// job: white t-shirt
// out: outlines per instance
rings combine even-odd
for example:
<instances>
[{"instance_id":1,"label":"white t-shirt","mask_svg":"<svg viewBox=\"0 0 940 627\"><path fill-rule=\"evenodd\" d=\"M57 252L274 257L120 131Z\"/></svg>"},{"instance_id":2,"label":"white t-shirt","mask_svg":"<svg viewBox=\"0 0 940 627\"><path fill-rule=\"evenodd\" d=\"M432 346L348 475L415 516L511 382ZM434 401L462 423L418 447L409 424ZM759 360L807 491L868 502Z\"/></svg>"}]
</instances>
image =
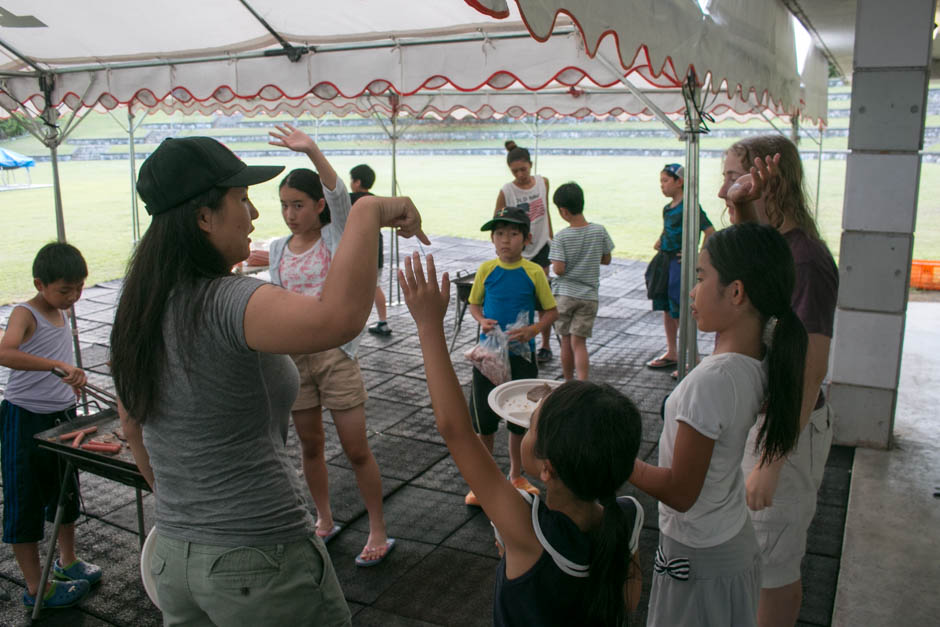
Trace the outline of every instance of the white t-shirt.
<instances>
[{"instance_id":1,"label":"white t-shirt","mask_svg":"<svg viewBox=\"0 0 940 627\"><path fill-rule=\"evenodd\" d=\"M679 421L684 422L703 435L716 441L701 493L693 506L685 514L659 503L659 526L662 533L683 544L696 548L707 548L722 544L735 536L748 519L741 462L750 429L754 424L766 396L767 373L763 362L738 353L724 353L706 357L675 389L666 402L664 426L659 443L659 467L671 467Z\"/></svg>"},{"instance_id":2,"label":"white t-shirt","mask_svg":"<svg viewBox=\"0 0 940 627\"><path fill-rule=\"evenodd\" d=\"M514 182L509 182L503 186L502 191L506 206L512 206L519 207L527 211L530 219L530 232L532 236L532 242L524 248L522 255L525 259L532 259L544 246L550 242L547 192L544 178L539 175L532 175L535 183L532 188L524 190L516 186Z\"/></svg>"}]
</instances>

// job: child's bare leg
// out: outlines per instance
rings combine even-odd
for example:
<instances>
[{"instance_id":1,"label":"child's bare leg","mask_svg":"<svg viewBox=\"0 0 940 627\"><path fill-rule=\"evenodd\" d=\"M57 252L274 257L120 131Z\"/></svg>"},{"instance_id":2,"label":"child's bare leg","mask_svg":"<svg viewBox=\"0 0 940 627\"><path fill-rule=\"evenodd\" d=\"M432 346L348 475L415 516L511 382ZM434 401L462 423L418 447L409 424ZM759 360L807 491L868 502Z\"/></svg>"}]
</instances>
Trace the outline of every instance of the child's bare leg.
<instances>
[{"instance_id":1,"label":"child's bare leg","mask_svg":"<svg viewBox=\"0 0 940 627\"><path fill-rule=\"evenodd\" d=\"M762 588L760 593L758 609L758 627L789 627L795 625L798 620L802 597L802 584L800 580L777 588Z\"/></svg>"},{"instance_id":2,"label":"child's bare leg","mask_svg":"<svg viewBox=\"0 0 940 627\"><path fill-rule=\"evenodd\" d=\"M495 445L495 433L490 434L478 434L478 436L485 446L489 452L492 457Z\"/></svg>"},{"instance_id":3,"label":"child's bare leg","mask_svg":"<svg viewBox=\"0 0 940 627\"><path fill-rule=\"evenodd\" d=\"M560 358L562 367L562 371L565 381L571 381L574 375L575 363L575 356L573 352L571 335L562 335L560 339Z\"/></svg>"},{"instance_id":4,"label":"child's bare leg","mask_svg":"<svg viewBox=\"0 0 940 627\"><path fill-rule=\"evenodd\" d=\"M541 332L541 348L551 350L550 342L551 334L551 324L546 328ZM541 267L547 279L551 278L550 277L550 266ZM540 316L541 318L541 312L539 312Z\"/></svg>"},{"instance_id":5,"label":"child's bare leg","mask_svg":"<svg viewBox=\"0 0 940 627\"><path fill-rule=\"evenodd\" d=\"M374 301L375 308L379 321L386 321L387 319L386 297L381 287L377 284L375 292Z\"/></svg>"},{"instance_id":6,"label":"child's bare leg","mask_svg":"<svg viewBox=\"0 0 940 627\"><path fill-rule=\"evenodd\" d=\"M510 431L509 437L510 470L509 475L510 481L521 477L522 468L521 443L524 435L514 433Z\"/></svg>"},{"instance_id":7,"label":"child's bare leg","mask_svg":"<svg viewBox=\"0 0 940 627\"><path fill-rule=\"evenodd\" d=\"M574 364L578 379L582 381L587 381L589 374L589 355L586 346L586 338L575 335L570 335L570 342L573 354ZM566 380L570 379L566 375Z\"/></svg>"},{"instance_id":8,"label":"child's bare leg","mask_svg":"<svg viewBox=\"0 0 940 627\"><path fill-rule=\"evenodd\" d=\"M322 421L322 409L319 406L291 412L301 446L301 457L304 476L317 510L317 530L322 535L330 532L334 524L329 498L328 475L324 455L325 437Z\"/></svg>"},{"instance_id":9,"label":"child's bare leg","mask_svg":"<svg viewBox=\"0 0 940 627\"><path fill-rule=\"evenodd\" d=\"M361 404L350 409L340 410L331 410L337 432L347 458L353 467L360 493L366 506L369 517L370 533L363 552L379 548L379 554L366 556L371 559L381 556L381 549L385 547L387 539L383 510L381 477L378 466L369 446L366 431L366 419L364 405Z\"/></svg>"},{"instance_id":10,"label":"child's bare leg","mask_svg":"<svg viewBox=\"0 0 940 627\"><path fill-rule=\"evenodd\" d=\"M73 522L72 524L61 524L58 535L58 544L60 559L60 563L63 567L68 566L76 561L75 548L75 526Z\"/></svg>"},{"instance_id":11,"label":"child's bare leg","mask_svg":"<svg viewBox=\"0 0 940 627\"><path fill-rule=\"evenodd\" d=\"M661 359L670 360L677 360L678 356L677 343L678 319L672 317L669 311L664 311L663 314L665 334L667 343L667 350Z\"/></svg>"},{"instance_id":12,"label":"child's bare leg","mask_svg":"<svg viewBox=\"0 0 940 627\"><path fill-rule=\"evenodd\" d=\"M14 555L26 582L28 593L33 596L36 596L41 577L41 569L39 555L38 543L34 542L30 543L16 543L12 544Z\"/></svg>"},{"instance_id":13,"label":"child's bare leg","mask_svg":"<svg viewBox=\"0 0 940 627\"><path fill-rule=\"evenodd\" d=\"M550 340L551 334L551 327L549 327L544 329L541 333L541 347L545 349L551 350Z\"/></svg>"}]
</instances>

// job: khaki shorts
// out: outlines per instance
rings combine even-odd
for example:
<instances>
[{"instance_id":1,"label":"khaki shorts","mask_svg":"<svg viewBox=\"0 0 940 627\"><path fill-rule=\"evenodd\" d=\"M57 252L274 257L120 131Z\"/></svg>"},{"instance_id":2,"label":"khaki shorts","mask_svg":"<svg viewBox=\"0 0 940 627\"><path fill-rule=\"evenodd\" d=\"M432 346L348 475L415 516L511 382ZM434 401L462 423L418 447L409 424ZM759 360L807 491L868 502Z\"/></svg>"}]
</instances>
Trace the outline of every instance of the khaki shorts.
<instances>
[{"instance_id":1,"label":"khaki shorts","mask_svg":"<svg viewBox=\"0 0 940 627\"><path fill-rule=\"evenodd\" d=\"M317 353L291 356L300 374L300 389L292 410L302 410L320 406L333 410L345 410L364 404L368 397L363 383L358 360L349 357L341 349L337 348Z\"/></svg>"},{"instance_id":2,"label":"khaki shorts","mask_svg":"<svg viewBox=\"0 0 940 627\"><path fill-rule=\"evenodd\" d=\"M594 323L598 309L598 301L581 299L565 296L556 296L556 301L558 313L558 318L554 325L556 332L560 335L574 335L586 338L591 337Z\"/></svg>"},{"instance_id":3,"label":"khaki shorts","mask_svg":"<svg viewBox=\"0 0 940 627\"><path fill-rule=\"evenodd\" d=\"M772 506L757 512L749 511L762 553L762 588L777 588L801 580L801 563L806 549L807 531L815 514L818 490L821 484L832 439L832 413L828 403L813 412L807 425L781 471ZM745 480L760 458L754 454L754 445L759 422L751 431L742 464Z\"/></svg>"},{"instance_id":4,"label":"khaki shorts","mask_svg":"<svg viewBox=\"0 0 940 627\"><path fill-rule=\"evenodd\" d=\"M337 627L351 625L350 612L328 553L321 540L312 531L307 538L285 544L261 546L218 546L193 543L171 538L158 533L149 566L156 588L165 625L312 625Z\"/></svg>"}]
</instances>

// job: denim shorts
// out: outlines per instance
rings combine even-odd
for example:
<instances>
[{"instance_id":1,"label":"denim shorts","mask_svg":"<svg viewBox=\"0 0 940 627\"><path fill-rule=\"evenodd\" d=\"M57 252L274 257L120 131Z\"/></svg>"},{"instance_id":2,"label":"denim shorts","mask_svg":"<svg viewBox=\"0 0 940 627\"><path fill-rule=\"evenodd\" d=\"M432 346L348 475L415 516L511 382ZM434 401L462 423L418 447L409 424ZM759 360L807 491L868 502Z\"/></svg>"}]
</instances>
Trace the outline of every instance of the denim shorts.
<instances>
[{"instance_id":1,"label":"denim shorts","mask_svg":"<svg viewBox=\"0 0 940 627\"><path fill-rule=\"evenodd\" d=\"M299 541L279 545L229 547L193 543L168 537L158 533L150 565L165 626L189 627L206 626L284 627L291 625L345 626L351 624L350 613L325 546L315 533Z\"/></svg>"}]
</instances>

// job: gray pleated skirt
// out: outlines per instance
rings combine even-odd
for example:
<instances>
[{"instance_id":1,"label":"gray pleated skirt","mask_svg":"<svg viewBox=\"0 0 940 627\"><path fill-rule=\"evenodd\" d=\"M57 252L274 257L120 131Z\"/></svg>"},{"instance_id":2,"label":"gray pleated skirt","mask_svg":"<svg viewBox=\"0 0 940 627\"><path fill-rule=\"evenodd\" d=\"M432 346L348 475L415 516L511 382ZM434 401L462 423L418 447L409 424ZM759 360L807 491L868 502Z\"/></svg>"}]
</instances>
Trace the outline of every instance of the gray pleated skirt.
<instances>
[{"instance_id":1,"label":"gray pleated skirt","mask_svg":"<svg viewBox=\"0 0 940 627\"><path fill-rule=\"evenodd\" d=\"M659 549L655 558L647 625L664 627L689 626L726 627L756 627L757 610L761 583L760 572L760 552L752 525L749 520L736 536L723 544L705 549L692 548L661 534Z\"/></svg>"}]
</instances>

